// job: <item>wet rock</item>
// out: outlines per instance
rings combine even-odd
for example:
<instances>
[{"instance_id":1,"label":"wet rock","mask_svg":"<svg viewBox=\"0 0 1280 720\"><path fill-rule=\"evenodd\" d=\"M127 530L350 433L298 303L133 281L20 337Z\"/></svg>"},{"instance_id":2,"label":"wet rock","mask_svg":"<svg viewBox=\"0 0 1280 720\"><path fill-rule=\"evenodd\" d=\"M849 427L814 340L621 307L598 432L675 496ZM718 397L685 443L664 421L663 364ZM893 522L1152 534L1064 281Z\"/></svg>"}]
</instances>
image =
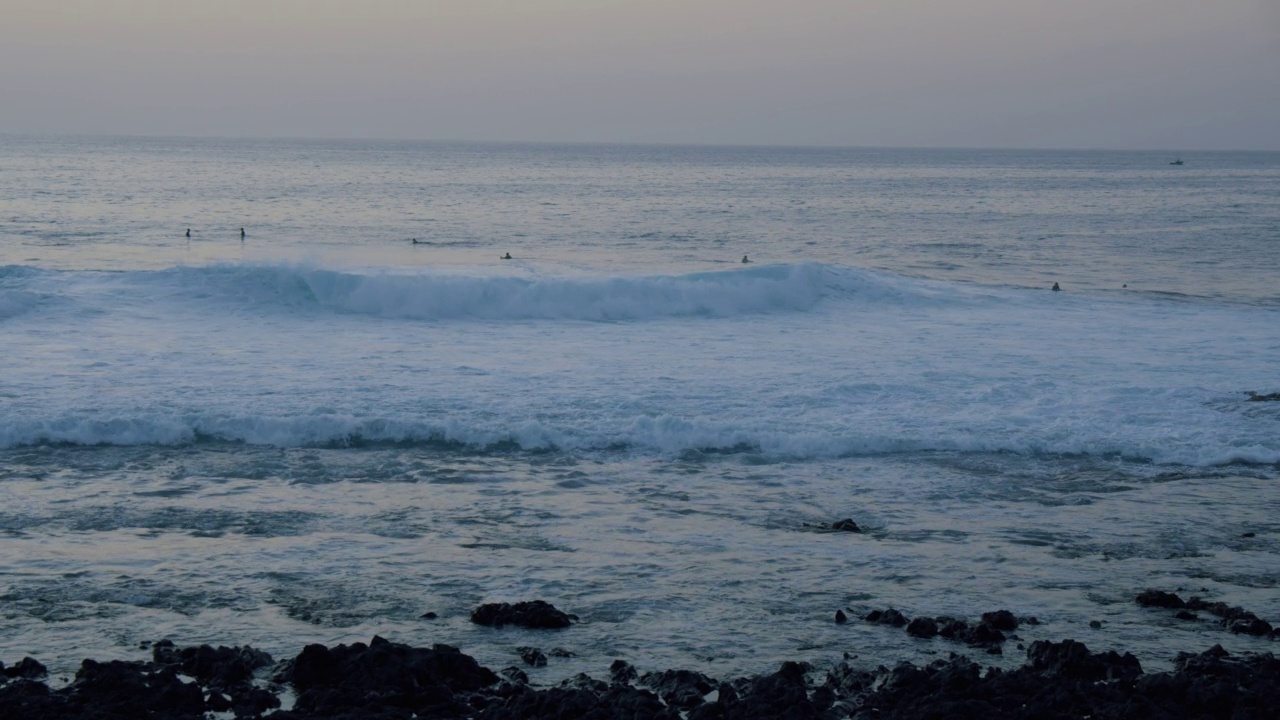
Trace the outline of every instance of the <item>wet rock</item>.
<instances>
[{"instance_id":1,"label":"wet rock","mask_svg":"<svg viewBox=\"0 0 1280 720\"><path fill-rule=\"evenodd\" d=\"M427 612L422 614L419 618L424 619L433 620L438 618L438 614L432 611Z\"/></svg>"},{"instance_id":2,"label":"wet rock","mask_svg":"<svg viewBox=\"0 0 1280 720\"><path fill-rule=\"evenodd\" d=\"M1253 402L1280 401L1280 392L1265 394L1259 394L1253 391L1249 391L1249 396L1248 400Z\"/></svg>"},{"instance_id":3,"label":"wet rock","mask_svg":"<svg viewBox=\"0 0 1280 720\"><path fill-rule=\"evenodd\" d=\"M651 688L670 706L682 710L689 710L703 703L703 699L715 686L715 681L701 673L685 670L670 670L658 673L646 673L640 679L641 684Z\"/></svg>"},{"instance_id":4,"label":"wet rock","mask_svg":"<svg viewBox=\"0 0 1280 720\"><path fill-rule=\"evenodd\" d=\"M366 717L375 717L394 708L411 708L421 716L452 717L471 711L457 696L497 683L497 675L454 647L437 643L431 649L414 648L375 637L368 645L357 643L329 648L322 645L310 645L284 667L278 677L282 681L291 683L298 694L293 711L300 717L347 715L358 710Z\"/></svg>"},{"instance_id":5,"label":"wet rock","mask_svg":"<svg viewBox=\"0 0 1280 720\"><path fill-rule=\"evenodd\" d=\"M1182 610L1175 614L1175 618L1183 620L1198 620L1199 616L1192 612L1186 610Z\"/></svg>"},{"instance_id":6,"label":"wet rock","mask_svg":"<svg viewBox=\"0 0 1280 720\"><path fill-rule=\"evenodd\" d=\"M522 646L516 649L522 660L528 665L534 667L545 667L547 664L547 657L538 648Z\"/></svg>"},{"instance_id":7,"label":"wet rock","mask_svg":"<svg viewBox=\"0 0 1280 720\"><path fill-rule=\"evenodd\" d=\"M1017 618L1009 610L999 610L985 613L981 617L981 621L1000 631L1010 632L1017 629L1019 623Z\"/></svg>"},{"instance_id":8,"label":"wet rock","mask_svg":"<svg viewBox=\"0 0 1280 720\"><path fill-rule=\"evenodd\" d=\"M1269 636L1273 629L1269 622L1256 618L1247 619L1243 618L1229 621L1228 630L1233 633L1255 636Z\"/></svg>"},{"instance_id":9,"label":"wet rock","mask_svg":"<svg viewBox=\"0 0 1280 720\"><path fill-rule=\"evenodd\" d=\"M831 530L857 533L861 533L862 531L860 527L850 518L844 518L831 524Z\"/></svg>"},{"instance_id":10,"label":"wet rock","mask_svg":"<svg viewBox=\"0 0 1280 720\"><path fill-rule=\"evenodd\" d=\"M847 615L841 610L839 609L835 612L834 621L837 624L845 624L847 621Z\"/></svg>"},{"instance_id":11,"label":"wet rock","mask_svg":"<svg viewBox=\"0 0 1280 720\"><path fill-rule=\"evenodd\" d=\"M1252 538L1256 537L1256 533L1254 532L1245 532L1241 534L1242 539L1243 538Z\"/></svg>"},{"instance_id":12,"label":"wet rock","mask_svg":"<svg viewBox=\"0 0 1280 720\"><path fill-rule=\"evenodd\" d=\"M1140 605L1144 607L1156 607L1172 609L1181 609L1188 606L1177 594L1156 590L1148 589L1138 595L1134 600Z\"/></svg>"},{"instance_id":13,"label":"wet rock","mask_svg":"<svg viewBox=\"0 0 1280 720\"><path fill-rule=\"evenodd\" d=\"M1130 679L1142 674L1141 666L1136 657L1129 653L1120 655L1112 651L1096 654L1090 653L1084 644L1069 639L1056 643L1045 641L1035 641L1027 650L1031 671L1060 675L1064 677L1088 681Z\"/></svg>"},{"instance_id":14,"label":"wet rock","mask_svg":"<svg viewBox=\"0 0 1280 720\"><path fill-rule=\"evenodd\" d=\"M611 681L616 684L628 684L637 679L638 676L635 668L625 661L620 659L615 659L610 667L610 671Z\"/></svg>"},{"instance_id":15,"label":"wet rock","mask_svg":"<svg viewBox=\"0 0 1280 720\"><path fill-rule=\"evenodd\" d=\"M968 633L969 629L968 625L965 621L950 617L937 617L936 622L939 628L939 635L945 638L952 639L962 638Z\"/></svg>"},{"instance_id":16,"label":"wet rock","mask_svg":"<svg viewBox=\"0 0 1280 720\"><path fill-rule=\"evenodd\" d=\"M933 618L915 618L908 624L906 629L907 633L915 637L922 638L931 638L938 635L938 626Z\"/></svg>"},{"instance_id":17,"label":"wet rock","mask_svg":"<svg viewBox=\"0 0 1280 720\"><path fill-rule=\"evenodd\" d=\"M723 685L716 701L700 705L688 713L688 720L739 720L775 718L816 719L828 706L822 705L829 697L819 696L817 700L811 699L805 675L810 668L806 663L784 662L777 673L753 679L745 679L727 688Z\"/></svg>"},{"instance_id":18,"label":"wet rock","mask_svg":"<svg viewBox=\"0 0 1280 720\"><path fill-rule=\"evenodd\" d=\"M864 619L868 622L879 624L889 625L895 627L902 627L908 625L908 619L899 611L892 608L884 610L875 610L867 614Z\"/></svg>"},{"instance_id":19,"label":"wet rock","mask_svg":"<svg viewBox=\"0 0 1280 720\"><path fill-rule=\"evenodd\" d=\"M471 616L471 621L477 624L495 627L511 625L534 629L556 629L569 627L572 623L572 616L557 609L549 603L540 600L512 603L494 603L482 605L474 610Z\"/></svg>"},{"instance_id":20,"label":"wet rock","mask_svg":"<svg viewBox=\"0 0 1280 720\"><path fill-rule=\"evenodd\" d=\"M15 665L8 667L0 666L3 676L10 679L19 678L36 680L47 676L47 668L41 663L30 657L25 657Z\"/></svg>"},{"instance_id":21,"label":"wet rock","mask_svg":"<svg viewBox=\"0 0 1280 720\"><path fill-rule=\"evenodd\" d=\"M1040 622L1036 616L1030 616L1025 618L1020 621L1024 624L1032 626L1036 626L1040 624Z\"/></svg>"},{"instance_id":22,"label":"wet rock","mask_svg":"<svg viewBox=\"0 0 1280 720\"><path fill-rule=\"evenodd\" d=\"M161 666L172 668L175 672L193 677L201 684L214 690L231 691L247 687L253 677L256 670L272 665L274 661L269 654L256 650L250 646L232 648L223 646L215 648L207 645L177 649L170 640L162 640L154 644L152 654L154 662Z\"/></svg>"},{"instance_id":23,"label":"wet rock","mask_svg":"<svg viewBox=\"0 0 1280 720\"><path fill-rule=\"evenodd\" d=\"M1089 621L1089 627L1093 629L1101 629L1103 625L1101 621L1095 620Z\"/></svg>"},{"instance_id":24,"label":"wet rock","mask_svg":"<svg viewBox=\"0 0 1280 720\"><path fill-rule=\"evenodd\" d=\"M528 685L529 680L527 674L522 670L515 666L510 666L500 671L500 675L511 682Z\"/></svg>"}]
</instances>

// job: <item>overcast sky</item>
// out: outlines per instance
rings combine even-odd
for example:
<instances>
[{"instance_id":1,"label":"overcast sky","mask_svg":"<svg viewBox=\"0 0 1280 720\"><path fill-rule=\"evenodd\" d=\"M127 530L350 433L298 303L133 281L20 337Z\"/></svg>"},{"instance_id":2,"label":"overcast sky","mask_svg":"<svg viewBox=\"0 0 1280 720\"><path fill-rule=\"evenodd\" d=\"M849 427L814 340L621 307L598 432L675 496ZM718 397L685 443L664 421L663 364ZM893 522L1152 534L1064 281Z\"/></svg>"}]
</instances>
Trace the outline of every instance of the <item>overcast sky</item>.
<instances>
[{"instance_id":1,"label":"overcast sky","mask_svg":"<svg viewBox=\"0 0 1280 720\"><path fill-rule=\"evenodd\" d=\"M0 0L0 132L914 146L1280 149L1280 0L178 0Z\"/></svg>"}]
</instances>

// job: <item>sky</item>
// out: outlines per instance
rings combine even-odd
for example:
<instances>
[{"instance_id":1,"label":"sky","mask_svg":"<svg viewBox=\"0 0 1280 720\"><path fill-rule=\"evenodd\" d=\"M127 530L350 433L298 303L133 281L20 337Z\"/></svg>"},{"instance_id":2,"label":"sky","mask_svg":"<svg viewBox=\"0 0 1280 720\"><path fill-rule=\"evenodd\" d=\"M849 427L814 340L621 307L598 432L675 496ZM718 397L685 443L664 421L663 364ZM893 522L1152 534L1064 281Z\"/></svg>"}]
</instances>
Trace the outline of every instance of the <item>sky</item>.
<instances>
[{"instance_id":1,"label":"sky","mask_svg":"<svg viewBox=\"0 0 1280 720\"><path fill-rule=\"evenodd\" d=\"M888 146L1280 150L1280 0L570 0L0 0L0 132L201 136Z\"/></svg>"}]
</instances>

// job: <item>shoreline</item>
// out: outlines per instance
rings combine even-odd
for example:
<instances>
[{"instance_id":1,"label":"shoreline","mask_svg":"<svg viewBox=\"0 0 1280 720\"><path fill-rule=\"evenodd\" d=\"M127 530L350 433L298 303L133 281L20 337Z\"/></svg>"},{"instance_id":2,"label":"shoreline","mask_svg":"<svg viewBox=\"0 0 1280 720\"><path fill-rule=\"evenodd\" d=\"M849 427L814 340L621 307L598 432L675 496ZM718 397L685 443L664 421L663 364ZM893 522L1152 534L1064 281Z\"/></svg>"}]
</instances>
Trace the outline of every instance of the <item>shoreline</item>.
<instances>
[{"instance_id":1,"label":"shoreline","mask_svg":"<svg viewBox=\"0 0 1280 720\"><path fill-rule=\"evenodd\" d=\"M296 656L279 661L249 646L177 646L170 640L142 644L152 655L150 661L84 661L69 685L51 689L45 667L31 657L0 668L0 718L137 718L188 720L211 718L272 718L276 720L452 718L686 718L690 720L728 720L734 718L951 718L1207 717L1268 718L1280 704L1280 661L1271 652L1232 654L1216 645L1203 652L1179 652L1172 671L1144 672L1138 659L1128 652L1093 652L1077 640L1038 640L1027 645L1022 666L1003 670L956 652L922 666L906 662L868 667L848 658L825 668L800 660L783 662L775 672L738 678L713 678L699 672L679 669L640 673L630 661L618 659L595 675L581 673L553 684L531 684L525 669L542 667L565 650L521 647L523 665L491 670L452 645L413 647L374 636L369 643L306 646Z\"/></svg>"}]
</instances>

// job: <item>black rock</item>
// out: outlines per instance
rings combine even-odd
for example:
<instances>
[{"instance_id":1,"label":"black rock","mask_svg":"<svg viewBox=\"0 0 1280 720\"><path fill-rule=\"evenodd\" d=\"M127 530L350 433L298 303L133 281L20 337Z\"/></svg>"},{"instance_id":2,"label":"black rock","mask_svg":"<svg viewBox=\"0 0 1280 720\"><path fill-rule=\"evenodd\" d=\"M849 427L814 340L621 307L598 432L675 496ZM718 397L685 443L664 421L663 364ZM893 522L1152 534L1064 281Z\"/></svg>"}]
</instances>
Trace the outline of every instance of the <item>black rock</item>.
<instances>
[{"instance_id":1,"label":"black rock","mask_svg":"<svg viewBox=\"0 0 1280 720\"><path fill-rule=\"evenodd\" d=\"M1102 629L1102 622L1097 620L1093 620L1089 622L1089 627L1093 629Z\"/></svg>"},{"instance_id":2,"label":"black rock","mask_svg":"<svg viewBox=\"0 0 1280 720\"><path fill-rule=\"evenodd\" d=\"M569 627L572 623L571 616L557 609L549 603L540 600L512 603L495 603L482 605L472 612L471 621L477 624L495 627L511 625L534 629L556 629Z\"/></svg>"},{"instance_id":3,"label":"black rock","mask_svg":"<svg viewBox=\"0 0 1280 720\"><path fill-rule=\"evenodd\" d=\"M832 523L831 528L834 530L858 533L862 532L861 528L850 518L845 518Z\"/></svg>"},{"instance_id":4,"label":"black rock","mask_svg":"<svg viewBox=\"0 0 1280 720\"><path fill-rule=\"evenodd\" d=\"M438 618L438 614L432 611L427 611L429 612L424 613L419 617L422 619L428 619L430 620Z\"/></svg>"},{"instance_id":5,"label":"black rock","mask_svg":"<svg viewBox=\"0 0 1280 720\"><path fill-rule=\"evenodd\" d=\"M864 619L868 622L888 625L896 627L902 627L908 624L908 619L899 611L892 608L884 610L875 610L866 615Z\"/></svg>"},{"instance_id":6,"label":"black rock","mask_svg":"<svg viewBox=\"0 0 1280 720\"><path fill-rule=\"evenodd\" d=\"M1138 604L1147 607L1156 607L1172 609L1181 609L1188 606L1177 594L1149 589L1138 595L1135 600Z\"/></svg>"},{"instance_id":7,"label":"black rock","mask_svg":"<svg viewBox=\"0 0 1280 720\"><path fill-rule=\"evenodd\" d=\"M522 646L516 649L522 660L528 665L534 667L545 667L547 664L547 657L538 648Z\"/></svg>"},{"instance_id":8,"label":"black rock","mask_svg":"<svg viewBox=\"0 0 1280 720\"><path fill-rule=\"evenodd\" d=\"M633 666L621 659L615 659L610 667L610 673L612 682L616 684L627 684L637 679L637 672Z\"/></svg>"},{"instance_id":9,"label":"black rock","mask_svg":"<svg viewBox=\"0 0 1280 720\"><path fill-rule=\"evenodd\" d=\"M710 678L700 673L686 670L669 670L658 673L647 673L640 678L640 683L653 689L669 706L683 710L688 710L703 703L703 699L715 686L715 682Z\"/></svg>"},{"instance_id":10,"label":"black rock","mask_svg":"<svg viewBox=\"0 0 1280 720\"><path fill-rule=\"evenodd\" d=\"M5 667L0 663L1 672L5 678L20 678L36 680L47 676L47 668L42 664L30 657L25 657L15 665L9 667Z\"/></svg>"},{"instance_id":11,"label":"black rock","mask_svg":"<svg viewBox=\"0 0 1280 720\"><path fill-rule=\"evenodd\" d=\"M560 658L569 658L576 657L576 654L562 647L556 647L549 651L548 656Z\"/></svg>"},{"instance_id":12,"label":"black rock","mask_svg":"<svg viewBox=\"0 0 1280 720\"><path fill-rule=\"evenodd\" d=\"M1192 612L1185 610L1181 610L1175 614L1175 618L1183 620L1198 620L1199 616Z\"/></svg>"},{"instance_id":13,"label":"black rock","mask_svg":"<svg viewBox=\"0 0 1280 720\"><path fill-rule=\"evenodd\" d=\"M1254 532L1245 532L1241 534L1242 539L1243 538L1252 538L1256 537L1256 533Z\"/></svg>"},{"instance_id":14,"label":"black rock","mask_svg":"<svg viewBox=\"0 0 1280 720\"><path fill-rule=\"evenodd\" d=\"M154 644L152 654L154 662L161 666L173 668L176 672L193 677L203 685L215 690L234 691L248 686L256 670L269 666L274 662L270 655L249 646L231 648L222 646L216 648L206 645L176 649L170 640L162 640Z\"/></svg>"},{"instance_id":15,"label":"black rock","mask_svg":"<svg viewBox=\"0 0 1280 720\"><path fill-rule=\"evenodd\" d=\"M834 621L837 624L843 624L847 622L847 615L841 610L839 609L835 612Z\"/></svg>"},{"instance_id":16,"label":"black rock","mask_svg":"<svg viewBox=\"0 0 1280 720\"><path fill-rule=\"evenodd\" d=\"M438 643L430 649L414 648L375 637L368 645L357 643L329 648L322 645L310 645L284 667L277 679L292 684L298 693L293 712L302 717L348 714L358 710L368 717L376 717L387 708L414 708L419 715L450 717L470 712L456 697L460 693L477 690L498 682L498 676L456 648Z\"/></svg>"},{"instance_id":17,"label":"black rock","mask_svg":"<svg viewBox=\"0 0 1280 720\"><path fill-rule=\"evenodd\" d=\"M907 633L915 637L924 638L931 638L937 635L939 631L938 626L934 619L925 617L921 617L913 620L908 624L906 629Z\"/></svg>"},{"instance_id":18,"label":"black rock","mask_svg":"<svg viewBox=\"0 0 1280 720\"><path fill-rule=\"evenodd\" d=\"M1019 623L1017 618L1009 610L999 610L985 613L981 617L982 622L990 625L994 628L998 630L1009 632L1017 629Z\"/></svg>"},{"instance_id":19,"label":"black rock","mask_svg":"<svg viewBox=\"0 0 1280 720\"><path fill-rule=\"evenodd\" d=\"M1031 671L1046 672L1086 681L1130 679L1142 674L1141 666L1136 657L1129 653L1119 655L1113 651L1098 654L1090 653L1084 644L1071 640L1065 640L1059 643L1036 641L1027 650Z\"/></svg>"},{"instance_id":20,"label":"black rock","mask_svg":"<svg viewBox=\"0 0 1280 720\"><path fill-rule=\"evenodd\" d=\"M1272 401L1280 401L1280 392L1265 394L1259 394L1249 390L1249 401L1257 402Z\"/></svg>"},{"instance_id":21,"label":"black rock","mask_svg":"<svg viewBox=\"0 0 1280 720\"><path fill-rule=\"evenodd\" d=\"M527 674L522 670L515 666L510 666L501 670L500 674L512 682L527 685L529 681Z\"/></svg>"}]
</instances>

